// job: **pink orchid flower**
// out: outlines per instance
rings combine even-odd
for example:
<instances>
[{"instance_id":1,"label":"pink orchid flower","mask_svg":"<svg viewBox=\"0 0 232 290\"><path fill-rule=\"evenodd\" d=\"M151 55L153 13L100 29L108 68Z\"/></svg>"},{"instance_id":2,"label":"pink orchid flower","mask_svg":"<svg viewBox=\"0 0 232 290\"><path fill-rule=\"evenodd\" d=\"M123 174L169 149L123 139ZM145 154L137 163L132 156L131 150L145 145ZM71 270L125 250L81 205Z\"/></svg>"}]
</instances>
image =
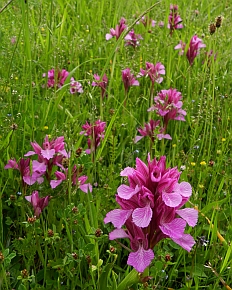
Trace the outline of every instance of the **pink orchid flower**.
<instances>
[{"instance_id":1,"label":"pink orchid flower","mask_svg":"<svg viewBox=\"0 0 232 290\"><path fill-rule=\"evenodd\" d=\"M25 199L31 203L33 207L34 211L34 214L38 219L40 215L45 207L47 207L49 202L50 196L48 196L41 198L39 196L38 191L34 191L31 196L25 196Z\"/></svg>"},{"instance_id":2,"label":"pink orchid flower","mask_svg":"<svg viewBox=\"0 0 232 290\"><path fill-rule=\"evenodd\" d=\"M149 154L147 164L138 158L136 160L136 169L128 167L123 170L120 175L128 178L129 185L120 185L117 190L116 200L120 207L119 209L115 209L107 213L104 222L107 223L111 222L115 228L109 235L110 240L122 238L128 238L130 241L130 246L132 250L128 257L127 264L133 266L137 271L142 273L150 264L154 257L153 247L160 241L165 238L169 238L189 252L195 243L193 236L184 233L186 225L193 227L197 224L198 215L198 211L192 208L180 208L190 199L192 192L191 185L187 182L179 182L180 174L176 167L172 168L166 168L166 157L162 156L159 161L155 159L151 160Z\"/></svg>"},{"instance_id":3,"label":"pink orchid flower","mask_svg":"<svg viewBox=\"0 0 232 290\"><path fill-rule=\"evenodd\" d=\"M120 22L118 26L117 24L115 29L112 28L111 27L109 35L108 32L105 37L106 37L106 40L108 40L112 38L112 37L116 37L116 40L118 40L118 39L125 29L127 29L126 20L126 19L122 17L120 20Z\"/></svg>"}]
</instances>

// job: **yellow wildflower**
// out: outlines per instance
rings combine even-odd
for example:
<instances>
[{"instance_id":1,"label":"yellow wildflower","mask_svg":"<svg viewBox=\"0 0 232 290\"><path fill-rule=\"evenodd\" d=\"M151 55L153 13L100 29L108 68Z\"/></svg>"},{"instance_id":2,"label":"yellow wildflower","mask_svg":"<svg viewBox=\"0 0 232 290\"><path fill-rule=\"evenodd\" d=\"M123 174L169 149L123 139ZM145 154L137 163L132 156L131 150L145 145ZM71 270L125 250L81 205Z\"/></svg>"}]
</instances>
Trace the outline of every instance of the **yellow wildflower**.
<instances>
[{"instance_id":1,"label":"yellow wildflower","mask_svg":"<svg viewBox=\"0 0 232 290\"><path fill-rule=\"evenodd\" d=\"M200 164L200 165L205 166L206 164L206 162L205 161L201 161Z\"/></svg>"},{"instance_id":2,"label":"yellow wildflower","mask_svg":"<svg viewBox=\"0 0 232 290\"><path fill-rule=\"evenodd\" d=\"M195 162L191 162L191 165L194 166L197 164Z\"/></svg>"}]
</instances>

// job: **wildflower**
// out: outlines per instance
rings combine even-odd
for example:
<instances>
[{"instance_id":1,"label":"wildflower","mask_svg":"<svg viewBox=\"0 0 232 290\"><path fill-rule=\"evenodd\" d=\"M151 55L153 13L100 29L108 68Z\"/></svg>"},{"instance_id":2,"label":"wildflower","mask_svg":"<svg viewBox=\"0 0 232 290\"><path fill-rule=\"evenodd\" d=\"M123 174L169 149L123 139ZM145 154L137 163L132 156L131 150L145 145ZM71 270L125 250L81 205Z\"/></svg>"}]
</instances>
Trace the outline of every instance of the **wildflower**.
<instances>
[{"instance_id":1,"label":"wildflower","mask_svg":"<svg viewBox=\"0 0 232 290\"><path fill-rule=\"evenodd\" d=\"M170 35L172 35L173 31L176 29L182 29L183 27L182 20L180 16L180 15L177 14L178 6L176 5L172 5L171 3L170 8L170 13L168 19L168 29L170 29Z\"/></svg>"},{"instance_id":2,"label":"wildflower","mask_svg":"<svg viewBox=\"0 0 232 290\"><path fill-rule=\"evenodd\" d=\"M191 38L188 50L186 54L188 60L190 65L193 65L193 62L196 57L200 52L200 48L202 48L206 47L205 43L204 45L201 39L196 36L198 35L195 35Z\"/></svg>"},{"instance_id":3,"label":"wildflower","mask_svg":"<svg viewBox=\"0 0 232 290\"><path fill-rule=\"evenodd\" d=\"M63 180L66 180L66 176L63 172L57 171L56 170L55 175L57 179L55 180L51 180L50 182L51 188L55 189L53 188L55 188L62 183Z\"/></svg>"},{"instance_id":4,"label":"wildflower","mask_svg":"<svg viewBox=\"0 0 232 290\"><path fill-rule=\"evenodd\" d=\"M21 176L22 181L22 185L23 187L27 186L25 184L29 185L33 185L36 181L37 182L40 184L43 182L43 178L41 176L45 173L46 169L46 167L44 164L40 164L40 166L39 167L36 160L33 160L32 163L32 172L31 174L30 163L30 159L27 159L21 158L18 163L17 163L15 159L10 159L6 165L5 165L4 169L15 169L19 171Z\"/></svg>"},{"instance_id":5,"label":"wildflower","mask_svg":"<svg viewBox=\"0 0 232 290\"><path fill-rule=\"evenodd\" d=\"M138 77L145 76L149 76L150 79L152 83L153 86L154 84L154 82L161 83L163 81L163 77L161 77L161 75L165 75L165 68L163 64L159 62L155 65L152 63L146 62L146 69L140 69L140 73L139 73Z\"/></svg>"},{"instance_id":6,"label":"wildflower","mask_svg":"<svg viewBox=\"0 0 232 290\"><path fill-rule=\"evenodd\" d=\"M155 139L156 136L158 140L167 139L171 140L172 139L170 135L168 134L163 134L164 130L164 128L159 128L160 122L159 120L155 121L156 120L150 120L149 123L145 124L144 128L139 128L137 129L142 136L136 136L134 142L136 143L142 139L143 137L148 136L151 140L152 143L154 143Z\"/></svg>"},{"instance_id":7,"label":"wildflower","mask_svg":"<svg viewBox=\"0 0 232 290\"><path fill-rule=\"evenodd\" d=\"M54 155L58 153L63 155L63 156L67 158L69 156L68 155L65 149L64 137L62 136L61 136L54 140L49 141L48 135L46 135L46 136L43 143L43 148L41 148L39 144L36 142L31 142L31 146L33 147L34 151L30 151L25 154L24 156L28 156L37 155L43 159L49 160L54 157Z\"/></svg>"},{"instance_id":8,"label":"wildflower","mask_svg":"<svg viewBox=\"0 0 232 290\"><path fill-rule=\"evenodd\" d=\"M200 164L200 165L205 166L206 164L206 162L205 161L201 161Z\"/></svg>"},{"instance_id":9,"label":"wildflower","mask_svg":"<svg viewBox=\"0 0 232 290\"><path fill-rule=\"evenodd\" d=\"M226 138L223 138L221 139L223 143L224 142L226 141Z\"/></svg>"},{"instance_id":10,"label":"wildflower","mask_svg":"<svg viewBox=\"0 0 232 290\"><path fill-rule=\"evenodd\" d=\"M74 165L71 174L72 185L75 186L77 185L81 191L86 192L84 193L92 192L92 186L90 183L86 183L88 177L84 175L83 176L79 176L79 175L81 172L81 170L78 170L76 165ZM55 188L62 183L62 181L66 180L67 179L68 169L65 169L65 173L58 171L55 172L56 180L52 180L51 179L50 184L53 189Z\"/></svg>"},{"instance_id":11,"label":"wildflower","mask_svg":"<svg viewBox=\"0 0 232 290\"><path fill-rule=\"evenodd\" d=\"M64 168L62 164L63 160L64 159L69 158L69 154L66 152L65 147L64 137L62 136L59 137L50 141L48 135L46 135L42 147L36 142L31 142L31 146L33 147L34 151L30 151L25 154L24 156L29 156L38 155L38 162L37 160L33 160L33 172L41 172L41 167L43 170L43 172L50 183L53 166L57 166L64 170Z\"/></svg>"},{"instance_id":12,"label":"wildflower","mask_svg":"<svg viewBox=\"0 0 232 290\"><path fill-rule=\"evenodd\" d=\"M179 44L174 47L174 49L180 49L179 55L183 55L184 53L184 49L185 51L186 44L180 40Z\"/></svg>"},{"instance_id":13,"label":"wildflower","mask_svg":"<svg viewBox=\"0 0 232 290\"><path fill-rule=\"evenodd\" d=\"M129 89L130 86L139 86L139 84L138 80L135 79L134 75L130 72L130 68L125 68L127 69L122 70L122 80L124 84L125 92L127 93Z\"/></svg>"},{"instance_id":14,"label":"wildflower","mask_svg":"<svg viewBox=\"0 0 232 290\"><path fill-rule=\"evenodd\" d=\"M111 28L110 30L110 34L106 34L106 40L108 40L112 38L112 37L116 37L116 40L118 40L118 39L124 30L127 29L126 21L125 18L122 17L120 20L120 22L118 26L117 24L115 29Z\"/></svg>"},{"instance_id":15,"label":"wildflower","mask_svg":"<svg viewBox=\"0 0 232 290\"><path fill-rule=\"evenodd\" d=\"M109 235L110 240L121 238L128 238L130 241L130 246L132 250L128 257L127 264L132 266L139 272L143 272L150 264L154 257L153 247L160 241L165 238L170 238L176 243L188 251L190 251L195 242L192 236L184 233L185 228L187 224L193 227L196 225L198 217L198 211L191 208L180 209L188 200L192 193L191 185L187 182L178 182L181 173L176 168L166 168L166 157L162 156L159 160L151 160L148 154L148 165L136 157L136 169L128 167L123 170L120 175L128 178L129 185L120 185L117 190L116 200L121 209L115 209L107 213L104 222L107 223L111 222L115 228ZM126 228L121 228L125 225Z\"/></svg>"},{"instance_id":16,"label":"wildflower","mask_svg":"<svg viewBox=\"0 0 232 290\"><path fill-rule=\"evenodd\" d=\"M42 198L39 197L38 191L34 191L31 196L25 196L25 199L31 203L33 207L34 211L34 216L35 214L36 218L40 218L39 217L45 207L48 206L49 201L50 197L51 196L47 196Z\"/></svg>"},{"instance_id":17,"label":"wildflower","mask_svg":"<svg viewBox=\"0 0 232 290\"><path fill-rule=\"evenodd\" d=\"M51 87L53 88L57 87L59 88L63 86L65 81L67 78L69 74L69 72L64 69L60 70L59 69L56 73L54 69L50 70L49 70L47 74L45 73L44 72L43 77L47 77L48 78L47 87Z\"/></svg>"},{"instance_id":18,"label":"wildflower","mask_svg":"<svg viewBox=\"0 0 232 290\"><path fill-rule=\"evenodd\" d=\"M145 27L150 27L148 26L155 27L156 23L156 21L152 19L147 16L143 16L140 20L140 24L141 22L144 26Z\"/></svg>"},{"instance_id":19,"label":"wildflower","mask_svg":"<svg viewBox=\"0 0 232 290\"><path fill-rule=\"evenodd\" d=\"M134 47L134 48L139 45L139 40L142 39L143 39L141 35L139 34L135 34L133 28L126 36L125 38L126 42L126 44L124 45L128 46L130 45Z\"/></svg>"},{"instance_id":20,"label":"wildflower","mask_svg":"<svg viewBox=\"0 0 232 290\"><path fill-rule=\"evenodd\" d=\"M83 93L83 89L81 84L73 79L74 78L70 78L72 79L70 85L70 93L72 94L79 93Z\"/></svg>"},{"instance_id":21,"label":"wildflower","mask_svg":"<svg viewBox=\"0 0 232 290\"><path fill-rule=\"evenodd\" d=\"M11 39L11 44L14 45L15 44L17 40L16 36L13 36Z\"/></svg>"},{"instance_id":22,"label":"wildflower","mask_svg":"<svg viewBox=\"0 0 232 290\"><path fill-rule=\"evenodd\" d=\"M106 123L99 120L98 120L93 124L89 124L87 121L85 125L84 125L81 127L85 130L80 132L81 135L89 136L90 138L87 139L88 148L90 148L85 151L87 154L91 154L91 152L96 152L97 147L100 145L100 141L104 139L104 134Z\"/></svg>"},{"instance_id":23,"label":"wildflower","mask_svg":"<svg viewBox=\"0 0 232 290\"><path fill-rule=\"evenodd\" d=\"M157 114L163 117L165 130L166 130L169 120L173 119L174 120L185 121L184 115L185 117L186 113L187 112L182 109L183 102L181 101L182 97L181 93L176 90L171 88L172 89L166 90L161 90L158 94L154 99L155 104L150 108L149 107L148 111L153 111L155 110Z\"/></svg>"},{"instance_id":24,"label":"wildflower","mask_svg":"<svg viewBox=\"0 0 232 290\"><path fill-rule=\"evenodd\" d=\"M194 162L189 163L193 166L195 166L197 164Z\"/></svg>"},{"instance_id":25,"label":"wildflower","mask_svg":"<svg viewBox=\"0 0 232 290\"><path fill-rule=\"evenodd\" d=\"M46 75L48 79L47 83L47 87L56 88L56 87L61 88L64 84L69 75L69 72L64 69L55 71L54 69L50 69L47 74L45 73L43 73L43 77L46 77ZM70 93L73 94L77 93L81 93L83 92L82 85L78 82L72 77L70 79Z\"/></svg>"},{"instance_id":26,"label":"wildflower","mask_svg":"<svg viewBox=\"0 0 232 290\"><path fill-rule=\"evenodd\" d=\"M100 76L98 74L94 74L94 79L96 80L92 82L92 86L97 86L101 88L101 95L103 99L106 94L106 88L108 84L108 79L105 73L103 77L102 76L102 81L100 81Z\"/></svg>"}]
</instances>

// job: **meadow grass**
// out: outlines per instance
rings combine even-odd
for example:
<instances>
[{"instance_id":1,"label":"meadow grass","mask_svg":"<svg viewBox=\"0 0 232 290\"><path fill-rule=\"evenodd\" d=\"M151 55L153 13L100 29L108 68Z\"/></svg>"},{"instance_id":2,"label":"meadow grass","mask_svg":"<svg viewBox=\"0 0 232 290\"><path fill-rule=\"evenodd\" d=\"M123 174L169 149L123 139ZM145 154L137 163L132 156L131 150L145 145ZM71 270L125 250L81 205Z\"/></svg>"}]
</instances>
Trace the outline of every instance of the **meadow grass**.
<instances>
[{"instance_id":1,"label":"meadow grass","mask_svg":"<svg viewBox=\"0 0 232 290\"><path fill-rule=\"evenodd\" d=\"M180 0L176 3L169 0L161 1L151 9L154 1L68 0L24 0L12 2L0 15L0 107L0 163L2 170L0 181L0 255L0 289L199 289L232 289L231 253L232 221L231 198L231 123L232 119L231 102L232 89L230 20L232 13L229 1L188 1ZM123 183L119 172L127 166L134 167L136 157L146 161L148 151L155 158L166 154L168 166L182 170L181 181L187 181L192 185L193 193L188 205L199 209L198 225L187 230L197 243L189 253L169 239L162 240L155 248L155 257L147 274L153 279L142 279L127 263L128 252L120 243L107 239L112 226L103 222L107 212L116 208L115 197L118 186ZM36 141L41 145L47 134L51 139L64 136L70 156L68 169L77 163L93 186L93 191L87 194L71 184L71 169L67 170L69 178L53 190L47 182L22 188L19 171L3 170L9 159L21 159L31 148L30 142ZM134 144L137 128L156 115L147 111L154 101L151 97L151 83L148 77L139 78L140 86L131 87L126 98L121 75L122 70L129 67L136 77L146 62L162 62L166 71L162 84L155 83L153 97L162 89L175 88L183 94L183 107L187 113L185 122L170 121L166 132L172 136L172 140L163 140L151 145L148 137ZM87 148L87 138L80 133L85 122L92 123L99 119L106 122L105 138L94 154L76 156L76 150L81 147ZM143 37L138 47L124 46L123 34L116 43L115 37L106 42L105 36L111 28L117 25L121 17L125 17L129 26ZM186 57L173 48L182 40L188 44L194 34L201 38L206 45L190 67ZM24 197L29 195L37 189L41 196L52 196L48 206L33 224L27 219L33 216L33 209ZM47 88L47 78L42 75L52 69L65 69L71 73L61 88ZM170 4L176 4L184 25L184 29L174 30L172 37L167 27ZM104 75L108 75L107 97L101 98L100 88L92 86L93 74ZM141 24L132 24L144 13L158 22L155 27L145 27ZM69 83L72 76L82 84L84 93L72 95L69 91ZM222 26L211 36L208 31L208 26L219 14L224 17ZM218 54L216 60L206 58L205 53L211 50ZM164 27L157 26L159 21L164 21ZM120 240L127 247L131 247L127 241Z\"/></svg>"}]
</instances>

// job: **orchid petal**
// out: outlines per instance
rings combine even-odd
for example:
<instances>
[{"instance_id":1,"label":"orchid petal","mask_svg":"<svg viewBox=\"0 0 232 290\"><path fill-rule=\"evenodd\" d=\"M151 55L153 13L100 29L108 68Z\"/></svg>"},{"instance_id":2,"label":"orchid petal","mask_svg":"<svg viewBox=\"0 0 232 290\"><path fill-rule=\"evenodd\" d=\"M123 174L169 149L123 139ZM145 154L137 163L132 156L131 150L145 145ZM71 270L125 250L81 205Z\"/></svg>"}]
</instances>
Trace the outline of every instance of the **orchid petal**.
<instances>
[{"instance_id":1,"label":"orchid petal","mask_svg":"<svg viewBox=\"0 0 232 290\"><path fill-rule=\"evenodd\" d=\"M183 219L179 218L176 218L169 223L165 223L159 226L159 227L164 234L171 238L173 238L177 239L182 237L183 235L186 224L186 223Z\"/></svg>"},{"instance_id":2,"label":"orchid petal","mask_svg":"<svg viewBox=\"0 0 232 290\"><path fill-rule=\"evenodd\" d=\"M170 207L176 207L181 203L182 199L181 195L180 194L175 192L171 193L168 193L164 191L162 193L162 198L165 204Z\"/></svg>"},{"instance_id":3,"label":"orchid petal","mask_svg":"<svg viewBox=\"0 0 232 290\"><path fill-rule=\"evenodd\" d=\"M131 215L133 210L128 210L116 209L107 213L107 214L104 220L104 223L108 223L111 222L115 227L120 228L124 225L127 220Z\"/></svg>"},{"instance_id":4,"label":"orchid petal","mask_svg":"<svg viewBox=\"0 0 232 290\"><path fill-rule=\"evenodd\" d=\"M129 238L129 236L125 231L124 229L117 229L119 228L116 229L109 233L109 240L112 240L120 238Z\"/></svg>"},{"instance_id":5,"label":"orchid petal","mask_svg":"<svg viewBox=\"0 0 232 290\"><path fill-rule=\"evenodd\" d=\"M192 194L192 189L191 185L187 182L182 182L178 185L180 186L179 189L180 194L184 197L190 197Z\"/></svg>"},{"instance_id":6,"label":"orchid petal","mask_svg":"<svg viewBox=\"0 0 232 290\"><path fill-rule=\"evenodd\" d=\"M193 227L197 224L198 216L198 211L193 208L184 208L186 209L176 210L176 213L188 223L188 225Z\"/></svg>"},{"instance_id":7,"label":"orchid petal","mask_svg":"<svg viewBox=\"0 0 232 290\"><path fill-rule=\"evenodd\" d=\"M63 180L61 179L57 180L51 180L50 182L51 188L55 189L53 188L55 188L62 183Z\"/></svg>"},{"instance_id":8,"label":"orchid petal","mask_svg":"<svg viewBox=\"0 0 232 290\"><path fill-rule=\"evenodd\" d=\"M138 250L135 252L131 252L128 257L127 264L133 266L138 272L142 273L150 264L154 258L154 253L151 249L145 250L141 245Z\"/></svg>"},{"instance_id":9,"label":"orchid petal","mask_svg":"<svg viewBox=\"0 0 232 290\"><path fill-rule=\"evenodd\" d=\"M151 210L150 205L147 206L142 208L137 208L133 211L132 218L133 222L139 227L143 228L148 227L149 224L151 220L152 216L152 208Z\"/></svg>"},{"instance_id":10,"label":"orchid petal","mask_svg":"<svg viewBox=\"0 0 232 290\"><path fill-rule=\"evenodd\" d=\"M122 198L128 200L134 195L138 193L140 190L139 186L137 184L135 188L132 188L126 185L120 185L117 190L117 192L120 198Z\"/></svg>"},{"instance_id":11,"label":"orchid petal","mask_svg":"<svg viewBox=\"0 0 232 290\"><path fill-rule=\"evenodd\" d=\"M178 239L172 238L173 241L189 252L191 251L191 249L195 243L195 241L191 235L187 234L183 234L181 238Z\"/></svg>"},{"instance_id":12,"label":"orchid petal","mask_svg":"<svg viewBox=\"0 0 232 290\"><path fill-rule=\"evenodd\" d=\"M41 155L48 160L50 160L52 157L53 159L53 157L55 153L55 149L44 149L46 150L41 150Z\"/></svg>"}]
</instances>

